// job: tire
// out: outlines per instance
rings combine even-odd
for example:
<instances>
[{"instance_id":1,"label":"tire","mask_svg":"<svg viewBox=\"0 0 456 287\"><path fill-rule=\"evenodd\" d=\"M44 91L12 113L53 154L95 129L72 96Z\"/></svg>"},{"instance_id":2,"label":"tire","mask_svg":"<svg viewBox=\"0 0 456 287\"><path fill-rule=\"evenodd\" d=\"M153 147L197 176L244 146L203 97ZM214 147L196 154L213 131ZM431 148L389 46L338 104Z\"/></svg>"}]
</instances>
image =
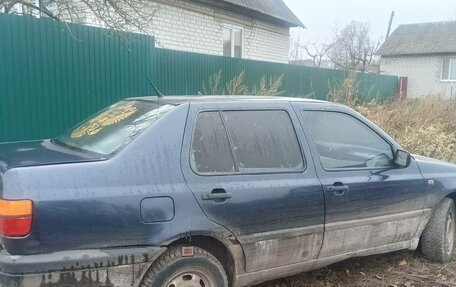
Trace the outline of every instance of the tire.
<instances>
[{"instance_id":1,"label":"tire","mask_svg":"<svg viewBox=\"0 0 456 287\"><path fill-rule=\"evenodd\" d=\"M425 259L435 262L442 263L448 263L452 261L454 253L455 235L455 223L456 217L455 204L453 200L449 198L445 198L435 209L421 237L421 251Z\"/></svg>"},{"instance_id":2,"label":"tire","mask_svg":"<svg viewBox=\"0 0 456 287\"><path fill-rule=\"evenodd\" d=\"M182 254L182 246L174 246L169 249L153 263L145 275L139 287L180 287L184 286L199 287L228 287L228 282L225 270L218 260L211 254L200 248L194 247L194 257L184 257Z\"/></svg>"}]
</instances>

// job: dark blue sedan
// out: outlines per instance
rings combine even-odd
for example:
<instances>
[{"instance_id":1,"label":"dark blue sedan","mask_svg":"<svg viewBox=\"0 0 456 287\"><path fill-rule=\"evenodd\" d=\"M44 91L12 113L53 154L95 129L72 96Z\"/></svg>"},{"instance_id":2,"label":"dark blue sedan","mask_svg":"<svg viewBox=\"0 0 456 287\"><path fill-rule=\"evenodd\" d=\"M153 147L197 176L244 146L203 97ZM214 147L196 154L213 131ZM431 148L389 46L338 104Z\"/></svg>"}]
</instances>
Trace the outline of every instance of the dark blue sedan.
<instances>
[{"instance_id":1,"label":"dark blue sedan","mask_svg":"<svg viewBox=\"0 0 456 287\"><path fill-rule=\"evenodd\" d=\"M1 144L0 149L0 285L19 287L91 286L116 287L235 287L247 286L317 268L348 258L421 247L422 256L433 261L447 263L453 258L455 230L456 166L420 156L412 156L384 132L359 114L347 107L326 102L290 98L256 97L194 97L137 98L122 101L104 110L57 138L50 140Z\"/></svg>"}]
</instances>

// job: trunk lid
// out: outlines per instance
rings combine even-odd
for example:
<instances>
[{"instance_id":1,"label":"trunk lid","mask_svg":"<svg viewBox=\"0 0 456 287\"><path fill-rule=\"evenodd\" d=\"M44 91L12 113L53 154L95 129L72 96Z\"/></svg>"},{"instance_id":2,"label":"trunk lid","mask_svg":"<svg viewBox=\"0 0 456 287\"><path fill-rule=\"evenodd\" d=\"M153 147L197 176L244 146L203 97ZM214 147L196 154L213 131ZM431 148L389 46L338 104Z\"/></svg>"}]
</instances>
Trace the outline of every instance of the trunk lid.
<instances>
[{"instance_id":1,"label":"trunk lid","mask_svg":"<svg viewBox=\"0 0 456 287\"><path fill-rule=\"evenodd\" d=\"M93 161L97 161L107 159L103 156L95 153L79 151L74 150L54 143L50 140L43 140L41 141L37 141L17 142L0 144L0 173L4 173L8 169L20 167L56 164L71 163Z\"/></svg>"}]
</instances>

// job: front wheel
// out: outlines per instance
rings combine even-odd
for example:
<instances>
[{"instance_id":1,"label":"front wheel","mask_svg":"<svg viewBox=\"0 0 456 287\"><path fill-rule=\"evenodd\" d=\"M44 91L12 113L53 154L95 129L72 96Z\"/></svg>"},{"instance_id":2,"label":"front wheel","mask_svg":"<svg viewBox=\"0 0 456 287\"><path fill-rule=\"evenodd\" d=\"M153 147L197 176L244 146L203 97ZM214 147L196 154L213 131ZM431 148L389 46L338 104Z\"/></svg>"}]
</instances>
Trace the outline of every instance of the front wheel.
<instances>
[{"instance_id":1,"label":"front wheel","mask_svg":"<svg viewBox=\"0 0 456 287\"><path fill-rule=\"evenodd\" d=\"M176 246L171 248L152 264L149 270L145 275L140 286L143 287L227 287L228 283L226 274L221 264L213 255L202 249L197 247L193 247L194 255L191 257L184 257L182 251L182 246Z\"/></svg>"},{"instance_id":2,"label":"front wheel","mask_svg":"<svg viewBox=\"0 0 456 287\"><path fill-rule=\"evenodd\" d=\"M435 209L421 237L421 252L425 258L431 261L442 263L448 263L452 261L454 253L455 243L455 234L456 218L455 205L453 200L449 198L445 198Z\"/></svg>"}]
</instances>

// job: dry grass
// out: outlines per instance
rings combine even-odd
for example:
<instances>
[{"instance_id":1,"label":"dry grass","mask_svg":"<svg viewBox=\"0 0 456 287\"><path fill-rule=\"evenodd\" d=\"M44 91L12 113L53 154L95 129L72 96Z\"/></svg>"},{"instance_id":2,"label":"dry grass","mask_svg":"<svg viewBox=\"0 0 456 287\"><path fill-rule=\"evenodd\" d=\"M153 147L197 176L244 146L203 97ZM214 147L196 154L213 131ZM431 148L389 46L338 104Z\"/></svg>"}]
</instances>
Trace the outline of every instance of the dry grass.
<instances>
[{"instance_id":1,"label":"dry grass","mask_svg":"<svg viewBox=\"0 0 456 287\"><path fill-rule=\"evenodd\" d=\"M238 75L236 76L227 83L226 88L228 94L231 95L245 95L249 93L248 88L245 83L245 71L243 71Z\"/></svg>"},{"instance_id":2,"label":"dry grass","mask_svg":"<svg viewBox=\"0 0 456 287\"><path fill-rule=\"evenodd\" d=\"M358 104L358 100L360 96L359 93L359 89L360 83L358 79L358 71L348 71L346 77L342 80L334 85L329 85L329 98L332 102L341 103L349 106L354 107Z\"/></svg>"},{"instance_id":3,"label":"dry grass","mask_svg":"<svg viewBox=\"0 0 456 287\"><path fill-rule=\"evenodd\" d=\"M456 144L456 101L441 99L437 97L428 97L418 100L393 101L385 104L378 104L372 103L361 105L357 105L355 108L383 129L395 139L406 149L412 153L418 154L456 163L456 156L455 152Z\"/></svg>"},{"instance_id":4,"label":"dry grass","mask_svg":"<svg viewBox=\"0 0 456 287\"><path fill-rule=\"evenodd\" d=\"M283 83L284 74L281 75L276 77L272 77L271 75L267 81L266 76L262 77L258 88L254 88L252 94L262 96L279 96L283 93L281 90Z\"/></svg>"},{"instance_id":5,"label":"dry grass","mask_svg":"<svg viewBox=\"0 0 456 287\"><path fill-rule=\"evenodd\" d=\"M418 154L456 163L456 156L455 152L456 142L456 100L443 99L437 96L430 96L416 100L394 100L387 103L380 104L375 102L365 103L359 101L359 80L356 72L348 72L346 78L330 89L329 99L334 102L345 104L354 108L378 125L401 144L405 149L412 153Z\"/></svg>"},{"instance_id":6,"label":"dry grass","mask_svg":"<svg viewBox=\"0 0 456 287\"><path fill-rule=\"evenodd\" d=\"M202 84L202 91L198 94L209 95L245 95L268 96L278 96L283 93L282 88L284 75L266 77L264 75L261 79L258 86L251 86L247 85L245 71L243 71L239 74L231 79L226 80L223 75L223 71L219 70L218 72L210 76L209 81ZM227 85L224 85L225 81Z\"/></svg>"},{"instance_id":7,"label":"dry grass","mask_svg":"<svg viewBox=\"0 0 456 287\"><path fill-rule=\"evenodd\" d=\"M417 253L409 251L396 252L396 253L351 259L331 266L314 271L303 273L296 276L273 281L256 286L257 287L367 287L413 287L456 286L456 263L454 262L447 265L438 264L429 262L422 258Z\"/></svg>"}]
</instances>

